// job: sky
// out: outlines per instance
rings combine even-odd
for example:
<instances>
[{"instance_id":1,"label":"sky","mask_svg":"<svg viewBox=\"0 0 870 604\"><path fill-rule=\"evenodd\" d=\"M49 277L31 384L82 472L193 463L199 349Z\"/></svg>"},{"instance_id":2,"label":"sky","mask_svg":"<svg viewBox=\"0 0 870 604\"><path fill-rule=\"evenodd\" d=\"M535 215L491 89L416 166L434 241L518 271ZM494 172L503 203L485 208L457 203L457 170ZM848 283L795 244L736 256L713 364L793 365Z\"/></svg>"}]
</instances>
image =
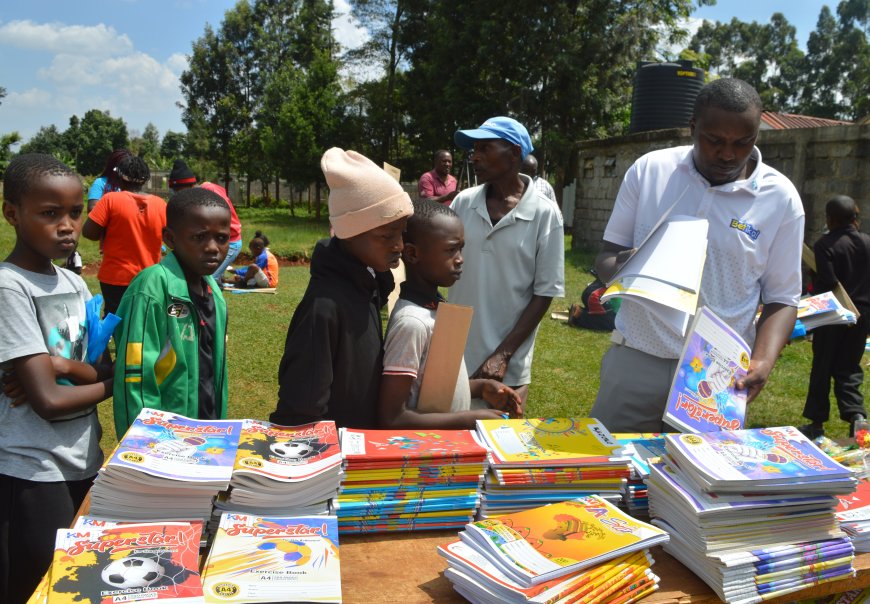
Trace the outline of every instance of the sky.
<instances>
[{"instance_id":1,"label":"sky","mask_svg":"<svg viewBox=\"0 0 870 604\"><path fill-rule=\"evenodd\" d=\"M179 76L185 70L193 41L202 35L207 23L217 30L225 13L237 0L25 0L0 4L0 86L5 87L8 96L0 101L0 134L18 130L25 142L43 126L54 124L63 132L73 114L82 117L90 108L108 110L113 117L123 117L131 133L139 133L152 121L163 136L167 130L185 131L181 121ZM814 27L823 3L835 8L837 3L820 0L719 0L717 6L697 8L689 25L696 27L701 19L728 21L735 16L745 21L767 22L774 12L782 12L796 28L802 48ZM337 16L333 23L337 40L345 47L358 46L368 35L349 15L347 0L335 0Z\"/></svg>"}]
</instances>

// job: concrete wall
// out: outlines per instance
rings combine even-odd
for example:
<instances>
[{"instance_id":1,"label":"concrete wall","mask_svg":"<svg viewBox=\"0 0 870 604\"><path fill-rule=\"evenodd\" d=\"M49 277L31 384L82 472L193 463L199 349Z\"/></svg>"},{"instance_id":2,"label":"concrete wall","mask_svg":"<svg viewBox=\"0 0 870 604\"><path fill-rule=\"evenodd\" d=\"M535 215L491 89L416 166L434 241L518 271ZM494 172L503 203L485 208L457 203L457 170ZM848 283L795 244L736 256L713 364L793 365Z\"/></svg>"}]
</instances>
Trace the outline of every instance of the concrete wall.
<instances>
[{"instance_id":1,"label":"concrete wall","mask_svg":"<svg viewBox=\"0 0 870 604\"><path fill-rule=\"evenodd\" d=\"M849 125L836 127L761 131L757 143L764 161L789 177L801 194L807 218L805 236L810 245L825 229L824 205L832 194L846 194L857 200L865 217L870 211L870 125ZM648 132L581 143L573 224L573 247L594 250L599 249L604 230L625 172L638 157L652 150L691 143L688 129L672 129Z\"/></svg>"}]
</instances>

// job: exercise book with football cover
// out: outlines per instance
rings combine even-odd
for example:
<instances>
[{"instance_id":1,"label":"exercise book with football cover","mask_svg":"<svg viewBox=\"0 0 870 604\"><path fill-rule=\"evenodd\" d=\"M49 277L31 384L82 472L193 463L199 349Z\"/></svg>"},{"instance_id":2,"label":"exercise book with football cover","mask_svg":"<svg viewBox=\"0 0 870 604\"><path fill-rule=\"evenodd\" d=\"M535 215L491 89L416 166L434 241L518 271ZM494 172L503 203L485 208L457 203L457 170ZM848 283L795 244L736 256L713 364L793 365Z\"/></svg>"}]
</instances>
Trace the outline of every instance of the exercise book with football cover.
<instances>
[{"instance_id":1,"label":"exercise book with football cover","mask_svg":"<svg viewBox=\"0 0 870 604\"><path fill-rule=\"evenodd\" d=\"M259 420L245 419L233 468L233 481L245 477L248 481L268 483L272 481L293 482L310 480L321 474L335 474L341 466L342 458L335 422L323 421L296 426L282 426Z\"/></svg>"},{"instance_id":2,"label":"exercise book with football cover","mask_svg":"<svg viewBox=\"0 0 870 604\"><path fill-rule=\"evenodd\" d=\"M101 527L62 529L57 532L55 551L50 573L50 587L47 600L49 604L115 604L119 602L153 601L190 604L202 602L202 584L198 568L201 524L165 522L155 523L127 524Z\"/></svg>"}]
</instances>

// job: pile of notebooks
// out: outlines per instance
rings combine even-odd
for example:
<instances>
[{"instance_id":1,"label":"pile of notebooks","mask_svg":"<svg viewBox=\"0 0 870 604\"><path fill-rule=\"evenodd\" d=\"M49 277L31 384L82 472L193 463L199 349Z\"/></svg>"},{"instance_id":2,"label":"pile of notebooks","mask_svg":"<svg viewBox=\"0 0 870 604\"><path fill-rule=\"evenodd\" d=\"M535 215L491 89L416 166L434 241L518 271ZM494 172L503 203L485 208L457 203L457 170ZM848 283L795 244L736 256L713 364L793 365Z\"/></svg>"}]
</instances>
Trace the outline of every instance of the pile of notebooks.
<instances>
[{"instance_id":1,"label":"pile of notebooks","mask_svg":"<svg viewBox=\"0 0 870 604\"><path fill-rule=\"evenodd\" d=\"M849 536L856 552L870 552L870 482L861 479L855 492L848 495L841 495L836 510L836 516L840 524L840 528Z\"/></svg>"},{"instance_id":2,"label":"pile of notebooks","mask_svg":"<svg viewBox=\"0 0 870 604\"><path fill-rule=\"evenodd\" d=\"M468 524L459 536L460 540L438 548L449 564L445 574L457 592L473 603L573 602L607 604L627 604L645 597L657 589L659 579L650 569L653 562L648 550L656 544L668 542L667 533L655 527L633 519L602 498L590 496Z\"/></svg>"},{"instance_id":3,"label":"pile of notebooks","mask_svg":"<svg viewBox=\"0 0 870 604\"><path fill-rule=\"evenodd\" d=\"M228 493L220 495L215 503L216 514L227 510L262 515L298 516L329 514L329 501L337 495L342 475L342 459L337 430L333 421L324 421L291 427L280 426L263 421L245 419L243 424Z\"/></svg>"},{"instance_id":4,"label":"pile of notebooks","mask_svg":"<svg viewBox=\"0 0 870 604\"><path fill-rule=\"evenodd\" d=\"M261 516L228 512L221 515L219 527L205 563L202 578L204 598L207 603L230 602L341 602L340 560L337 523L334 516L281 517L275 516Z\"/></svg>"},{"instance_id":5,"label":"pile of notebooks","mask_svg":"<svg viewBox=\"0 0 870 604\"><path fill-rule=\"evenodd\" d=\"M598 420L587 418L550 418L546 419L520 419L478 420L476 430L479 438L490 451L490 465L482 494L481 517L493 517L592 494L598 495L614 503L622 500L627 479L631 476L630 460L620 453L623 447Z\"/></svg>"},{"instance_id":6,"label":"pile of notebooks","mask_svg":"<svg viewBox=\"0 0 870 604\"><path fill-rule=\"evenodd\" d=\"M82 516L72 529L62 529L57 532L54 557L50 570L32 598L31 602L122 602L149 601L197 604L203 601L203 590L199 570L199 547L202 522L118 523L102 521Z\"/></svg>"},{"instance_id":7,"label":"pile of notebooks","mask_svg":"<svg viewBox=\"0 0 870 604\"><path fill-rule=\"evenodd\" d=\"M90 514L98 518L121 521L174 520L206 520L210 515L214 497L229 486L242 424L241 420L196 420L160 410L145 408L140 413L100 471L91 491Z\"/></svg>"},{"instance_id":8,"label":"pile of notebooks","mask_svg":"<svg viewBox=\"0 0 870 604\"><path fill-rule=\"evenodd\" d=\"M751 604L817 584L853 576L853 545L839 527L834 513L838 500L836 495L854 492L855 481L849 470L831 459L794 427L771 428L665 436L666 457L651 464L648 482L651 522L670 533L671 539L664 549L703 579L723 601Z\"/></svg>"},{"instance_id":9,"label":"pile of notebooks","mask_svg":"<svg viewBox=\"0 0 870 604\"><path fill-rule=\"evenodd\" d=\"M486 451L468 430L372 430L340 429L341 447L345 462L345 475L334 507L341 533L426 530L461 528L473 518L480 501L480 486L486 467Z\"/></svg>"},{"instance_id":10,"label":"pile of notebooks","mask_svg":"<svg viewBox=\"0 0 870 604\"><path fill-rule=\"evenodd\" d=\"M613 437L624 447L620 454L628 457L630 461L631 473L623 488L623 495L622 506L635 518L647 519L649 515L648 491L646 482L650 473L650 460L659 457L665 453L664 435L660 433L614 433Z\"/></svg>"},{"instance_id":11,"label":"pile of notebooks","mask_svg":"<svg viewBox=\"0 0 870 604\"><path fill-rule=\"evenodd\" d=\"M842 305L832 292L825 292L820 294L803 298L799 301L797 315L798 325L802 325L805 331L808 332L820 326L829 325L843 325L854 324L857 320L856 315Z\"/></svg>"}]
</instances>

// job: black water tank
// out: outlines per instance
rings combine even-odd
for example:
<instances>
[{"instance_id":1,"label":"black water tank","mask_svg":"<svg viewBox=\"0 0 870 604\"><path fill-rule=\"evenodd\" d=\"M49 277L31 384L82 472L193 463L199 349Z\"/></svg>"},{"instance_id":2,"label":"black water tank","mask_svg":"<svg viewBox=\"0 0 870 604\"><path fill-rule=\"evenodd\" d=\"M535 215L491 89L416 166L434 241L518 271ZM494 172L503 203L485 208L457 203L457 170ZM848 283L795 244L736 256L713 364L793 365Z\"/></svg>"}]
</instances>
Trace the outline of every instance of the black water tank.
<instances>
[{"instance_id":1,"label":"black water tank","mask_svg":"<svg viewBox=\"0 0 870 604\"><path fill-rule=\"evenodd\" d=\"M693 67L691 61L680 61L675 63L639 62L634 81L630 127L630 133L670 128L687 127L692 114L693 106L696 96L704 84L705 75L703 70Z\"/></svg>"}]
</instances>

